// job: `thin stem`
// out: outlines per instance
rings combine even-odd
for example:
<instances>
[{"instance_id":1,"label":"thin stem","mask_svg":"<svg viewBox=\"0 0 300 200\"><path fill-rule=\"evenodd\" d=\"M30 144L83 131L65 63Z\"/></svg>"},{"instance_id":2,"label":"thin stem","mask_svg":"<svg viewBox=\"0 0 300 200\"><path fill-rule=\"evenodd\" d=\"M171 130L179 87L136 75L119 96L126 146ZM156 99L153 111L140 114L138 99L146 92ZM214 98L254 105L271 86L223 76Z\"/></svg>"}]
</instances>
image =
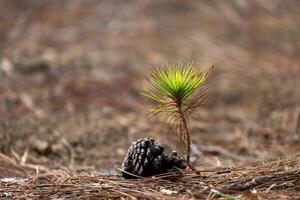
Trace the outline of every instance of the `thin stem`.
<instances>
[{"instance_id":1,"label":"thin stem","mask_svg":"<svg viewBox=\"0 0 300 200\"><path fill-rule=\"evenodd\" d=\"M185 131L185 135L184 133L185 138L186 146L187 144L186 151L186 158L187 166L189 166L192 170L193 168L192 166L191 168L190 162L191 144L190 139L190 135L189 130L187 124L186 116L185 115L182 111L181 106L178 106L178 111L180 115Z\"/></svg>"}]
</instances>

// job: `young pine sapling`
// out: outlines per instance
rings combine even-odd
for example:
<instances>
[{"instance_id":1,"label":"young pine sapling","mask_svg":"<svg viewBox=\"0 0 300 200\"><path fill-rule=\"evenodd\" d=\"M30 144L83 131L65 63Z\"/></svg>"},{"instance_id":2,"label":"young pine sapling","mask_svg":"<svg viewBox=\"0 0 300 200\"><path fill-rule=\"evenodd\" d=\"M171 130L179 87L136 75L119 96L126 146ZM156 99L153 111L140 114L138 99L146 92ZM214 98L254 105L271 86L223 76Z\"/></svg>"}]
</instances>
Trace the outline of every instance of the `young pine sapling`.
<instances>
[{"instance_id":1,"label":"young pine sapling","mask_svg":"<svg viewBox=\"0 0 300 200\"><path fill-rule=\"evenodd\" d=\"M161 114L163 120L169 122L173 128L177 128L180 138L186 143L186 161L188 166L193 169L190 163L191 144L189 126L189 120L192 115L196 113L197 109L201 106L205 98L205 90L203 87L206 82L210 72L213 67L210 67L209 70L204 70L198 71L194 65L189 63L182 65L184 64L162 66L161 68L157 67L147 78L148 84L144 89L142 93L145 96L156 102L156 106L150 110L150 113L157 114Z\"/></svg>"}]
</instances>

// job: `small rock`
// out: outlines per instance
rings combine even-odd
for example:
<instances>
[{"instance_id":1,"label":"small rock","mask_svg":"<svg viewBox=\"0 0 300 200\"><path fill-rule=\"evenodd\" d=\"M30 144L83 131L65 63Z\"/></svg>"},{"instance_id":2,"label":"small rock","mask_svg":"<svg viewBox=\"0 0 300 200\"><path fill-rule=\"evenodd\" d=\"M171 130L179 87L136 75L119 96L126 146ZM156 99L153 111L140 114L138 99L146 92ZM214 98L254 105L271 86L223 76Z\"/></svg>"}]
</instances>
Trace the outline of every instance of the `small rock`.
<instances>
[{"instance_id":1,"label":"small rock","mask_svg":"<svg viewBox=\"0 0 300 200\"><path fill-rule=\"evenodd\" d=\"M52 150L51 144L50 144L46 141L38 140L34 140L32 144L33 149L39 153L42 154L47 154L51 152Z\"/></svg>"}]
</instances>

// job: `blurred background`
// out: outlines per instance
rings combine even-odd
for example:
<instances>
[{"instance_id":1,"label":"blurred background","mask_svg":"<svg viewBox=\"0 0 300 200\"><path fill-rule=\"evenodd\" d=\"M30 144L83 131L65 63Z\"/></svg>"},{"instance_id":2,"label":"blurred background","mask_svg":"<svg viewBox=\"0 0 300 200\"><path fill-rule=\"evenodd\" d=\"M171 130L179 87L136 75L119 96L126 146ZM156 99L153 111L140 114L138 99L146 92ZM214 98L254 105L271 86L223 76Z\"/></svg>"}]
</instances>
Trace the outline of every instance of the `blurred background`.
<instances>
[{"instance_id":1,"label":"blurred background","mask_svg":"<svg viewBox=\"0 0 300 200\"><path fill-rule=\"evenodd\" d=\"M146 112L151 103L146 101L139 93L145 83L145 77L153 67L164 64L193 61L198 67L216 65L209 82L208 99L198 115L191 123L194 158L199 157L197 166L229 166L296 155L300 150L300 1L294 0L247 0L229 1L207 0L200 1L160 0L127 1L111 0L107 1L85 0L0 0L0 151L17 161L43 165L50 167L67 166L92 166L105 169L114 168L120 164L130 143L136 139L149 136L166 145L167 150L183 150L175 134L167 135L167 126L157 119L146 116Z\"/></svg>"}]
</instances>

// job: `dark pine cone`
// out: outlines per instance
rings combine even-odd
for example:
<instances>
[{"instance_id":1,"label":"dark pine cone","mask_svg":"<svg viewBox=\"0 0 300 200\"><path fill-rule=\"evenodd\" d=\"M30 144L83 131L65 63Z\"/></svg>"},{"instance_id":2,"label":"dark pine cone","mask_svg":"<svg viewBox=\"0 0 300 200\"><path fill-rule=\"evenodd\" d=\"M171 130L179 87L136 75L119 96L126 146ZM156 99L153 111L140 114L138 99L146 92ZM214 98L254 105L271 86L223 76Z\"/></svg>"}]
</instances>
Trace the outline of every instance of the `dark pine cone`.
<instances>
[{"instance_id":1,"label":"dark pine cone","mask_svg":"<svg viewBox=\"0 0 300 200\"><path fill-rule=\"evenodd\" d=\"M125 172L122 172L122 176L125 178L136 178L127 173L128 172L132 174L145 177L159 174L164 173L176 171L186 168L186 161L182 157L178 157L176 151L173 151L171 155L163 155L164 147L159 144L155 143L155 139L144 138L132 143L128 150L127 154L122 164L122 168Z\"/></svg>"}]
</instances>

